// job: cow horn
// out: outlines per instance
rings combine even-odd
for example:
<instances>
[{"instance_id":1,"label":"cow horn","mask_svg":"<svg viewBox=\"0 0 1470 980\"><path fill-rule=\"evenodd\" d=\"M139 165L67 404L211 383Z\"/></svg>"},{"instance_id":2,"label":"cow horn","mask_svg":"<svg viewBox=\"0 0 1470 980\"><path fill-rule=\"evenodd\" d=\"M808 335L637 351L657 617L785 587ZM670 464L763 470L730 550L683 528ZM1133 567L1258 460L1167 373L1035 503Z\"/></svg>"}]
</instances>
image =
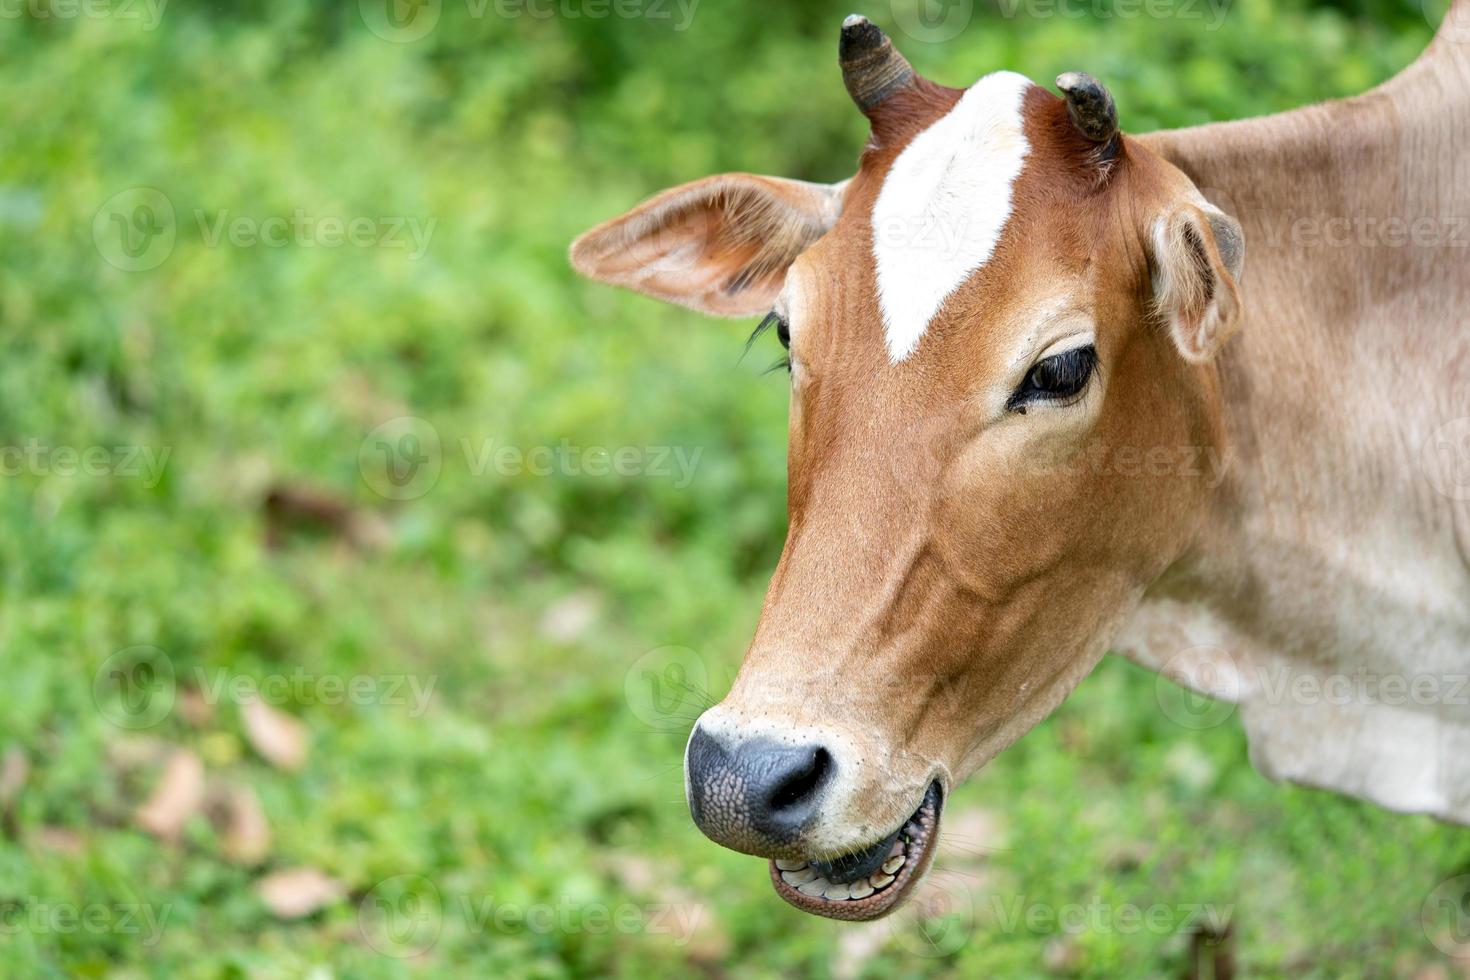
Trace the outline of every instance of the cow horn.
<instances>
[{"instance_id":1,"label":"cow horn","mask_svg":"<svg viewBox=\"0 0 1470 980\"><path fill-rule=\"evenodd\" d=\"M862 15L852 14L843 21L839 45L839 60L846 88L859 109L867 114L896 91L911 84L915 74L911 65L896 49L889 38L874 24Z\"/></svg>"},{"instance_id":2,"label":"cow horn","mask_svg":"<svg viewBox=\"0 0 1470 980\"><path fill-rule=\"evenodd\" d=\"M1116 106L1110 93L1097 79L1083 72L1066 72L1056 78L1056 85L1065 97L1069 116L1076 127L1088 140L1100 144L1110 143L1116 136L1118 131Z\"/></svg>"}]
</instances>

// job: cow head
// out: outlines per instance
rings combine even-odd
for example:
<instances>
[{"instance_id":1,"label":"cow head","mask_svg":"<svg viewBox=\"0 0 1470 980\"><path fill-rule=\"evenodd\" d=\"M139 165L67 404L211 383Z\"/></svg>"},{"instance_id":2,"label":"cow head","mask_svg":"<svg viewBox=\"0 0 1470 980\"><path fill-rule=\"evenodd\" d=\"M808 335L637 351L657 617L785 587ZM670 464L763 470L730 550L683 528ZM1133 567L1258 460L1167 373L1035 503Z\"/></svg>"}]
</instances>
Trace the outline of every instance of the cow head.
<instances>
[{"instance_id":1,"label":"cow head","mask_svg":"<svg viewBox=\"0 0 1470 980\"><path fill-rule=\"evenodd\" d=\"M735 173L668 190L579 238L570 255L581 273L713 314L766 317L790 352L789 534L753 640L729 696L699 719L686 749L686 789L695 823L717 843L768 859L775 890L796 907L836 918L870 919L897 908L931 863L945 793L1046 716L1090 670L1145 589L1187 548L1210 490L1172 465L1186 447L1215 447L1222 439L1214 353L1239 320L1240 226L1208 204L1182 172L1118 130L1112 97L1088 75L1062 75L1060 98L1017 74L998 71L959 91L920 78L876 26L855 15L843 25L839 57L849 92L870 121L871 138L852 179L830 186Z\"/></svg>"}]
</instances>

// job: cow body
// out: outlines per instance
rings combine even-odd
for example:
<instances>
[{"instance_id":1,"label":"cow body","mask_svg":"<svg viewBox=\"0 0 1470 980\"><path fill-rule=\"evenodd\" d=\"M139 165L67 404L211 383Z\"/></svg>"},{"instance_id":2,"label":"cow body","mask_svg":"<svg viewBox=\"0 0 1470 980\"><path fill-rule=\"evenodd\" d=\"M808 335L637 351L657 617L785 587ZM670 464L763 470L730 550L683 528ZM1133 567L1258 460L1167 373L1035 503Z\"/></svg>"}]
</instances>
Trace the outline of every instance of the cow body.
<instances>
[{"instance_id":1,"label":"cow body","mask_svg":"<svg viewBox=\"0 0 1470 980\"><path fill-rule=\"evenodd\" d=\"M1115 646L1137 661L1210 693L1238 700L1255 764L1266 775L1343 792L1394 808L1470 823L1470 309L1470 46L1446 29L1418 63L1366 95L1264 118L1155 134L1140 140L1189 175L1208 198L1239 220L1250 245L1242 292L1246 327L1220 354L1221 399L1227 432L1224 478L1194 545L1149 591Z\"/></svg>"}]
</instances>

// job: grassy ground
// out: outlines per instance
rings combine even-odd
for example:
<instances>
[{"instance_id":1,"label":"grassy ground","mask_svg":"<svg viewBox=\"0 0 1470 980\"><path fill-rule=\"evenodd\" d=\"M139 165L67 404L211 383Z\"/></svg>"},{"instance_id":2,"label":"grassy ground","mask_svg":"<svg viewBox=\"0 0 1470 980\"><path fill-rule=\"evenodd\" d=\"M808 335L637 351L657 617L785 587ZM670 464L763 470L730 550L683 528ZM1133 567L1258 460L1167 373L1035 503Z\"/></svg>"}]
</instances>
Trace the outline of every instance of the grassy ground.
<instances>
[{"instance_id":1,"label":"grassy ground","mask_svg":"<svg viewBox=\"0 0 1470 980\"><path fill-rule=\"evenodd\" d=\"M697 703L648 684L685 678L719 695L733 674L784 534L785 389L760 356L738 361L746 330L572 280L563 253L573 234L667 184L738 168L828 181L848 174L864 133L833 64L839 6L701 3L689 18L569 16L445 2L424 37L374 7L243 0L150 15L142 3L0 20L0 447L0 675L0 976L791 975L1175 976L1214 953L1193 936L1223 934L1242 976L1455 976L1420 921L1432 889L1470 866L1470 834L1323 794L1266 784L1250 767L1236 720L1202 728L1161 707L1177 694L1144 672L1110 658L1062 710L954 796L935 892L946 915L854 928L800 916L773 898L760 864L702 841L681 804L680 748ZM1364 89L1413 59L1432 31L1417 7L1343 11L1241 0L1220 15L1126 16L1124 7L988 7L945 44L897 35L921 71L956 85L1003 66L1043 79L1080 67L1107 80L1132 131L1261 113ZM618 474L593 447L624 451Z\"/></svg>"}]
</instances>

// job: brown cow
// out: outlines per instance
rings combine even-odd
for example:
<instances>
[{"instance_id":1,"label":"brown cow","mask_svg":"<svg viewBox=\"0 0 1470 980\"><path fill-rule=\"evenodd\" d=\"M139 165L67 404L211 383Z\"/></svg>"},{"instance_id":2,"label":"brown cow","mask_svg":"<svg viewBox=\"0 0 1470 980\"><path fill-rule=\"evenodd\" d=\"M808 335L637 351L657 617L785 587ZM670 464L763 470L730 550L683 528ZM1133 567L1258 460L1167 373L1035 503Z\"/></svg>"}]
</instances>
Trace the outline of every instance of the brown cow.
<instances>
[{"instance_id":1,"label":"brown cow","mask_svg":"<svg viewBox=\"0 0 1470 980\"><path fill-rule=\"evenodd\" d=\"M665 192L579 238L570 254L581 273L720 316L767 315L790 352L789 535L749 651L728 697L701 717L686 749L687 791L695 823L717 843L769 858L776 891L797 907L834 918L869 919L895 909L932 862L944 794L1048 715L1111 647L1190 685L1239 703L1256 766L1267 775L1334 789L1392 807L1470 822L1470 334L1464 323L1470 290L1470 2L1460 0L1425 56L1370 94L1266 118L1138 137L1120 134L1111 96L1086 74L1060 77L1061 98L1011 72L988 74L964 91L920 79L875 26L855 15L841 29L840 59L847 88L872 126L856 175L832 187L735 173Z\"/></svg>"}]
</instances>

